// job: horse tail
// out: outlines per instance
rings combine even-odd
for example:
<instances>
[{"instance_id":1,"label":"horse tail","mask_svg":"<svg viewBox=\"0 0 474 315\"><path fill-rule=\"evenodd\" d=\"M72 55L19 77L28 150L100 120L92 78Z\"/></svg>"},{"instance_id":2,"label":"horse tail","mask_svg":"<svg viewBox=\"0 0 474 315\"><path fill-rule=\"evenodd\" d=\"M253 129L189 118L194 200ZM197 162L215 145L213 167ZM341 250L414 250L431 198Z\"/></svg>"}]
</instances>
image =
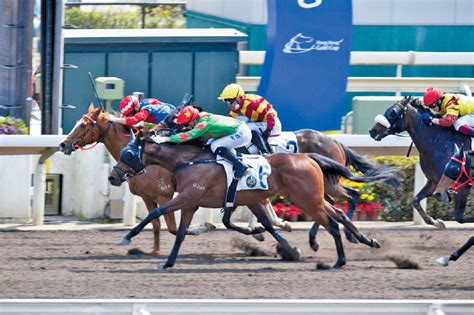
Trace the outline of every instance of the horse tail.
<instances>
[{"instance_id":1,"label":"horse tail","mask_svg":"<svg viewBox=\"0 0 474 315\"><path fill-rule=\"evenodd\" d=\"M352 173L348 168L340 163L322 155L314 153L307 153L306 155L316 162L320 167L326 177L341 176L355 182L375 182L384 183L391 186L396 187L400 187L401 185L400 176L396 176L396 169L388 168L386 169L385 173L379 174L365 174L362 176L357 176Z\"/></svg>"},{"instance_id":2,"label":"horse tail","mask_svg":"<svg viewBox=\"0 0 474 315\"><path fill-rule=\"evenodd\" d=\"M401 185L400 179L401 173L398 169L388 166L372 161L367 157L359 154L347 147L343 145L343 148L346 155L346 166L352 166L355 170L360 172L367 176L385 176L386 178L384 182L392 186L397 187Z\"/></svg>"}]
</instances>

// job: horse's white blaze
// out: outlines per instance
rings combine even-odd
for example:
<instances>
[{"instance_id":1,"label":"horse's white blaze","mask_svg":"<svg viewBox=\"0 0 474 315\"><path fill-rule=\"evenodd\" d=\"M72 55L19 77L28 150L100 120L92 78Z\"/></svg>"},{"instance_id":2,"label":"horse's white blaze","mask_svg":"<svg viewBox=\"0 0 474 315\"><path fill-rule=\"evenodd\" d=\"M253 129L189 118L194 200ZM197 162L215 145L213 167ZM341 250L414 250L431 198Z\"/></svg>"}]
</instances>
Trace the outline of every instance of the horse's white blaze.
<instances>
[{"instance_id":1,"label":"horse's white blaze","mask_svg":"<svg viewBox=\"0 0 474 315\"><path fill-rule=\"evenodd\" d=\"M377 115L374 120L375 120L376 123L378 123L383 126L387 128L390 128L391 126L389 122L385 116L381 115Z\"/></svg>"}]
</instances>

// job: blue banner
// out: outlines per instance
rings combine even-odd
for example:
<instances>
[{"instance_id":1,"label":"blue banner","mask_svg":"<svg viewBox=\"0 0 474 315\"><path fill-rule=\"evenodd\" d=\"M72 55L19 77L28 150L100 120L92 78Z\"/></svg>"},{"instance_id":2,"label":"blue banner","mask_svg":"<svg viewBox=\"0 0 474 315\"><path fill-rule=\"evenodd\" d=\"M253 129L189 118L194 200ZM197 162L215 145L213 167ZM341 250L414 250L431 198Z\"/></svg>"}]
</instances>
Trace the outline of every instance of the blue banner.
<instances>
[{"instance_id":1,"label":"blue banner","mask_svg":"<svg viewBox=\"0 0 474 315\"><path fill-rule=\"evenodd\" d=\"M262 69L262 76L258 93L269 100L278 112L284 130L294 130L306 128L321 130L340 130L341 117L345 114L346 89L352 38L352 0L267 0L268 13L266 58Z\"/></svg>"}]
</instances>

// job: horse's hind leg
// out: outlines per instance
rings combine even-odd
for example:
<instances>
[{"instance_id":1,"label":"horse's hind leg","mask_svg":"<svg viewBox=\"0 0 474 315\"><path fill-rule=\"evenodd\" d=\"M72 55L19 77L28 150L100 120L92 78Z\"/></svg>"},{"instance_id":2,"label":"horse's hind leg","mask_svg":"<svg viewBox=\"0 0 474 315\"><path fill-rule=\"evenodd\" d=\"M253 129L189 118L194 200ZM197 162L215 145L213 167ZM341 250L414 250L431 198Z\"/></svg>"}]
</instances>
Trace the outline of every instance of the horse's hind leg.
<instances>
[{"instance_id":1,"label":"horse's hind leg","mask_svg":"<svg viewBox=\"0 0 474 315\"><path fill-rule=\"evenodd\" d=\"M153 249L151 254L154 255L160 255L160 236L161 224L159 219L153 219L151 223L152 223L153 228L154 242ZM145 204L149 212L156 208L157 204L154 202L147 200L144 199ZM171 224L166 221L167 226L169 231L172 233L171 230L173 228ZM175 231L176 229L176 224L174 220L174 214L170 214L173 216L174 226Z\"/></svg>"},{"instance_id":2,"label":"horse's hind leg","mask_svg":"<svg viewBox=\"0 0 474 315\"><path fill-rule=\"evenodd\" d=\"M181 210L181 219L179 227L173 248L167 260L164 264L160 266L161 269L165 269L171 267L175 264L180 247L185 238L187 229L192 219L195 212L198 208L196 207L194 208L186 208Z\"/></svg>"},{"instance_id":3,"label":"horse's hind leg","mask_svg":"<svg viewBox=\"0 0 474 315\"><path fill-rule=\"evenodd\" d=\"M330 204L326 202L324 206L325 211L329 216L349 229L351 232L357 239L360 242L374 248L380 248L380 245L376 239L369 239L357 229L345 214L342 210L336 208Z\"/></svg>"},{"instance_id":4,"label":"horse's hind leg","mask_svg":"<svg viewBox=\"0 0 474 315\"><path fill-rule=\"evenodd\" d=\"M266 213L264 206L260 203L248 205L249 209L254 213L259 221L268 232L277 240L283 251L281 253L284 260L296 261L300 259L300 252L298 248L291 248L291 247L287 240L282 237L274 228L270 219Z\"/></svg>"},{"instance_id":5,"label":"horse's hind leg","mask_svg":"<svg viewBox=\"0 0 474 315\"><path fill-rule=\"evenodd\" d=\"M338 269L346 264L346 259L343 247L341 236L339 229L338 223L331 218L323 212L318 212L316 215L316 219L330 234L334 239L338 258L336 262L333 267L334 268Z\"/></svg>"},{"instance_id":6,"label":"horse's hind leg","mask_svg":"<svg viewBox=\"0 0 474 315\"><path fill-rule=\"evenodd\" d=\"M347 215L350 220L354 219L353 218L353 214L355 210L356 206L359 202L360 201L359 196L359 192L352 188L344 185L342 185L343 188L349 196L348 200L347 198L348 204L348 210ZM347 240L353 243L357 243L357 239L355 237L350 231L350 230L345 227L344 228L344 232Z\"/></svg>"}]
</instances>

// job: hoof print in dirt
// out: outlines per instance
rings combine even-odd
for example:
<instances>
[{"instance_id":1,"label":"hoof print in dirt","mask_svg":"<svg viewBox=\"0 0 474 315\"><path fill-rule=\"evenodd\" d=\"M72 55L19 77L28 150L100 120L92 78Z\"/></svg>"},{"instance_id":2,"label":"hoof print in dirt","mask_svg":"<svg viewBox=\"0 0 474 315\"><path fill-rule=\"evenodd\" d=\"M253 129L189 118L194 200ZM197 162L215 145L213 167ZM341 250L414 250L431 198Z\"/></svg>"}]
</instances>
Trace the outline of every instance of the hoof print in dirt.
<instances>
[{"instance_id":1,"label":"hoof print in dirt","mask_svg":"<svg viewBox=\"0 0 474 315\"><path fill-rule=\"evenodd\" d=\"M421 269L421 268L418 263L406 257L388 256L390 257L386 257L391 261L394 262L397 268L400 269Z\"/></svg>"},{"instance_id":2,"label":"hoof print in dirt","mask_svg":"<svg viewBox=\"0 0 474 315\"><path fill-rule=\"evenodd\" d=\"M133 255L137 256L142 255L146 255L146 253L140 249L138 248L133 248L129 250L128 249L127 255Z\"/></svg>"},{"instance_id":3,"label":"hoof print in dirt","mask_svg":"<svg viewBox=\"0 0 474 315\"><path fill-rule=\"evenodd\" d=\"M316 270L328 270L332 269L330 265L323 262L317 262L316 266Z\"/></svg>"}]
</instances>

